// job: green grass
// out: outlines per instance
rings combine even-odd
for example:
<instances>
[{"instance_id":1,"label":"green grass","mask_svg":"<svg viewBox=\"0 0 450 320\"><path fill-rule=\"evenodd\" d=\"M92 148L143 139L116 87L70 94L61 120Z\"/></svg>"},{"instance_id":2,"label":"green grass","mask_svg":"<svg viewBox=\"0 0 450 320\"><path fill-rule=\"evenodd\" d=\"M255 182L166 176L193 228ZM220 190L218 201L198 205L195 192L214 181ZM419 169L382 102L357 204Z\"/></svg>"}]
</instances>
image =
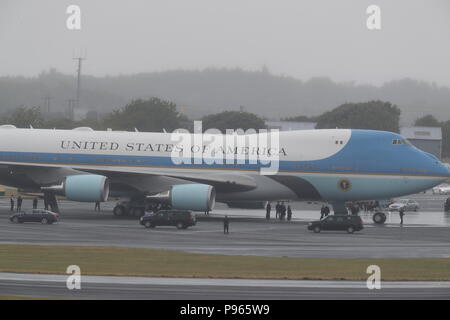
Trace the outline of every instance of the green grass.
<instances>
[{"instance_id":1,"label":"green grass","mask_svg":"<svg viewBox=\"0 0 450 320\"><path fill-rule=\"evenodd\" d=\"M380 266L383 280L401 280L450 281L450 259L445 258L377 259L343 259L321 258L292 258L237 256L198 254L164 250L114 247L60 246L19 245L0 245L0 272L65 274L67 266L74 264L80 266L82 274L98 275L172 277L239 278L292 279L326 279L367 280L366 268L373 264Z\"/></svg>"}]
</instances>

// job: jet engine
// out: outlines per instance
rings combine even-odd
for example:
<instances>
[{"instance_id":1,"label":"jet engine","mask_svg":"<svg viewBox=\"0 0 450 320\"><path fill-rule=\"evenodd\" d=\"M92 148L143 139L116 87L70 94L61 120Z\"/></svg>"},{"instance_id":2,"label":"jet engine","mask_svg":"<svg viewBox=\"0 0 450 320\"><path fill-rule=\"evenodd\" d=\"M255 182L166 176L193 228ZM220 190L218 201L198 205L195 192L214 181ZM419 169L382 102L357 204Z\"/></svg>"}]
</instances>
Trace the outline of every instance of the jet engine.
<instances>
[{"instance_id":1,"label":"jet engine","mask_svg":"<svg viewBox=\"0 0 450 320\"><path fill-rule=\"evenodd\" d=\"M88 174L83 174L79 175L66 176L61 184L47 187L42 187L42 191L52 192L63 195L70 200L82 202L93 202L100 201L102 202L107 200L109 192L109 185L108 178L102 175Z\"/></svg>"},{"instance_id":2,"label":"jet engine","mask_svg":"<svg viewBox=\"0 0 450 320\"><path fill-rule=\"evenodd\" d=\"M207 211L211 211L215 204L215 192L214 187L204 184L184 184L172 186L170 190L153 195L147 196L148 200L169 204L173 209L180 210Z\"/></svg>"}]
</instances>

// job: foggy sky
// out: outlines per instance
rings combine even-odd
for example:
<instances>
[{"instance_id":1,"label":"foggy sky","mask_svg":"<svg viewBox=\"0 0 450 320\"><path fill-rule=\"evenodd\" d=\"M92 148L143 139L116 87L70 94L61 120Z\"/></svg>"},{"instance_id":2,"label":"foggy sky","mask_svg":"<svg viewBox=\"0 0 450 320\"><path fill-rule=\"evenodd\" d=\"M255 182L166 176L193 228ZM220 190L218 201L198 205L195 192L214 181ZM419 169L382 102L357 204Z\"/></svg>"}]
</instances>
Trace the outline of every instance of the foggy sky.
<instances>
[{"instance_id":1,"label":"foggy sky","mask_svg":"<svg viewBox=\"0 0 450 320\"><path fill-rule=\"evenodd\" d=\"M359 83L381 84L386 81L407 77L434 82L450 87L450 2L446 0L307 0L134 0L122 1L100 0L0 0L0 76L9 75L34 76L51 67L65 73L75 74L76 64L72 58L82 53L88 55L83 67L83 73L100 76L181 69L201 69L209 67L238 67L249 70L258 70L265 64L271 73L287 75L306 80L311 77L326 76L338 81L355 81ZM71 4L80 5L82 12L82 31L69 31L66 27L66 7ZM369 31L366 27L366 8L372 4L380 5L382 12L382 31Z\"/></svg>"}]
</instances>

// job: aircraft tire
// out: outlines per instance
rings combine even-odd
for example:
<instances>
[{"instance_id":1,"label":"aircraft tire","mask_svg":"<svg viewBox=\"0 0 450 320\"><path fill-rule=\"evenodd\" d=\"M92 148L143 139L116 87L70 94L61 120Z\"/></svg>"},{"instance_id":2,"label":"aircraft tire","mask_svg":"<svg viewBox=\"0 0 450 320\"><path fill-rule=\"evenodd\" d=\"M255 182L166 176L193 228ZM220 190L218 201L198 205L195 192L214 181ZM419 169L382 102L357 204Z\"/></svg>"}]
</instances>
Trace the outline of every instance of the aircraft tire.
<instances>
[{"instance_id":1,"label":"aircraft tire","mask_svg":"<svg viewBox=\"0 0 450 320\"><path fill-rule=\"evenodd\" d=\"M386 216L385 214L381 212L378 212L373 215L373 219L374 223L379 224L384 224L386 220Z\"/></svg>"},{"instance_id":2,"label":"aircraft tire","mask_svg":"<svg viewBox=\"0 0 450 320\"><path fill-rule=\"evenodd\" d=\"M122 206L115 206L113 210L113 212L114 216L120 217L118 216L124 216L126 213L126 209Z\"/></svg>"}]
</instances>

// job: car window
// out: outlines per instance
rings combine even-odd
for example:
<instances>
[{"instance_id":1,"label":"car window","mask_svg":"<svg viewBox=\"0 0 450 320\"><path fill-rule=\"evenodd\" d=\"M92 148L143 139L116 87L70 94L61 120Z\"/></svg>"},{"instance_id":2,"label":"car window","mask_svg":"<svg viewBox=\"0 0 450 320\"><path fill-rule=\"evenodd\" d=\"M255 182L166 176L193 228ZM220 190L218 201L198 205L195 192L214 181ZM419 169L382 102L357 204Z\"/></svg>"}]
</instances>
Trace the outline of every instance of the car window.
<instances>
[{"instance_id":1,"label":"car window","mask_svg":"<svg viewBox=\"0 0 450 320\"><path fill-rule=\"evenodd\" d=\"M342 217L337 217L336 220L338 222L343 222L344 220L344 218Z\"/></svg>"}]
</instances>

